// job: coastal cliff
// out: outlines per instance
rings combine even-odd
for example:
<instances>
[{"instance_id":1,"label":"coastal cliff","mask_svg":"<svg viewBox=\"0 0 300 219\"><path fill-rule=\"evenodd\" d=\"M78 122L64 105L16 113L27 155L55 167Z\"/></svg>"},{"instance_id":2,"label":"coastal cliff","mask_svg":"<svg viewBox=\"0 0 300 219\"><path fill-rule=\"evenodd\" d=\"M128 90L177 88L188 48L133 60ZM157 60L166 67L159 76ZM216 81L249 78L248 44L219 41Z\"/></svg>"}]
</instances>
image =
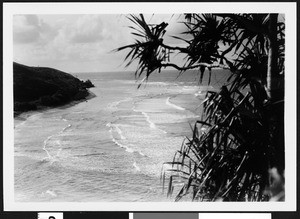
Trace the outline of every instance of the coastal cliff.
<instances>
[{"instance_id":1,"label":"coastal cliff","mask_svg":"<svg viewBox=\"0 0 300 219\"><path fill-rule=\"evenodd\" d=\"M22 112L41 109L45 107L54 107L66 104L72 101L85 99L91 94L87 89L94 86L90 80L84 82L69 74L52 68L44 67L31 67L14 62L13 65L13 77L14 115L18 115Z\"/></svg>"}]
</instances>

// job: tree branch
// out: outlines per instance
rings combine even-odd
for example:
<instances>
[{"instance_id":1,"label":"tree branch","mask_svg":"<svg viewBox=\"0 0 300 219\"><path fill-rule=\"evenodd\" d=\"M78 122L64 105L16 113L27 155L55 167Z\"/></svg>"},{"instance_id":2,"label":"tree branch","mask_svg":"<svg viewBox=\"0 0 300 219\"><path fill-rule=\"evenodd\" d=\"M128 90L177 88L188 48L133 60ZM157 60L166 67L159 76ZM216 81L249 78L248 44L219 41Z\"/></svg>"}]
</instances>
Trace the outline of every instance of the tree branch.
<instances>
[{"instance_id":1,"label":"tree branch","mask_svg":"<svg viewBox=\"0 0 300 219\"><path fill-rule=\"evenodd\" d=\"M175 47L169 46L163 43L160 44L160 45L165 48L171 50L178 50L183 53L187 53L190 51L186 48L182 47L176 47L178 46Z\"/></svg>"},{"instance_id":2,"label":"tree branch","mask_svg":"<svg viewBox=\"0 0 300 219\"><path fill-rule=\"evenodd\" d=\"M211 69L212 68L216 68L229 69L230 71L230 67L226 65L222 64L214 64L202 63L198 63L195 65L184 67L183 65L182 67L177 65L173 63L161 63L161 67L172 67L180 71L184 71L193 69L202 67L206 67Z\"/></svg>"}]
</instances>

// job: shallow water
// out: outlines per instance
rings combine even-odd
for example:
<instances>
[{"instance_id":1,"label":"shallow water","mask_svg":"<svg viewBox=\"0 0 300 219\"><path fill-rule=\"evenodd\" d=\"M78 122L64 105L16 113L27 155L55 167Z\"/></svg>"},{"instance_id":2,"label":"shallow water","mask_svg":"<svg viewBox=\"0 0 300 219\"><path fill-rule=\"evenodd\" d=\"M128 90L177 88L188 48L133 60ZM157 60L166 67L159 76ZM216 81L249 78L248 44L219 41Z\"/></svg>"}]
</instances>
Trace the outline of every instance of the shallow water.
<instances>
[{"instance_id":1,"label":"shallow water","mask_svg":"<svg viewBox=\"0 0 300 219\"><path fill-rule=\"evenodd\" d=\"M189 123L193 124L201 115L201 102L204 97L204 90L215 88L210 86L199 86L196 81L197 75L194 71L185 77L176 79L173 72L167 72L165 77L160 75L155 77L139 90L131 73L82 73L77 75L81 80L90 79L97 87L90 89L97 97L69 107L55 108L40 112L29 112L15 119L14 139L15 143L15 201L19 202L34 201L153 201L174 201L163 194L160 176L163 162L171 161L176 150L180 148L184 137L191 134Z\"/></svg>"}]
</instances>

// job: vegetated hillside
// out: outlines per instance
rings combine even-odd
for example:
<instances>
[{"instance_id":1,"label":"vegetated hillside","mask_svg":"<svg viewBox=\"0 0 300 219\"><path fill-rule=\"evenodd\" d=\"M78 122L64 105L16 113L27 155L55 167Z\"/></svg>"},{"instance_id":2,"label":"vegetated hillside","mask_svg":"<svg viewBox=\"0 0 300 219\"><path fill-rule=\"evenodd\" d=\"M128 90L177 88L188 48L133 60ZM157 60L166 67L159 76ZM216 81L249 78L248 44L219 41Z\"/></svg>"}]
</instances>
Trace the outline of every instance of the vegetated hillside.
<instances>
[{"instance_id":1,"label":"vegetated hillside","mask_svg":"<svg viewBox=\"0 0 300 219\"><path fill-rule=\"evenodd\" d=\"M31 67L24 65L13 62L14 104L14 111L15 115L25 111L32 110L40 109L44 106L59 106L74 100L78 100L86 98L89 94L88 88L95 86L88 80L84 82L73 76L69 74L55 69L44 67Z\"/></svg>"}]
</instances>

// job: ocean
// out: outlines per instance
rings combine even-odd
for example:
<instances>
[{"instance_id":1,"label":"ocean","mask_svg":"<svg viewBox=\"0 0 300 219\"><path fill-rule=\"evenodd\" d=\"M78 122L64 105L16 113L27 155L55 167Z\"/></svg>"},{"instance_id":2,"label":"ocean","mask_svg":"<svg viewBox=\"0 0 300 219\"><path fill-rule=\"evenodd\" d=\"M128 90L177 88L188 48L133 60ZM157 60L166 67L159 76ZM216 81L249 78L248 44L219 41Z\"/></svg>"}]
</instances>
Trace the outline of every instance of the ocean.
<instances>
[{"instance_id":1,"label":"ocean","mask_svg":"<svg viewBox=\"0 0 300 219\"><path fill-rule=\"evenodd\" d=\"M151 75L147 83L143 83L138 90L139 83L135 80L133 72L78 73L73 75L82 80L90 79L96 87L89 89L96 97L78 103L46 110L24 113L14 119L14 185L16 202L159 202L174 201L174 197L168 197L160 179L163 163L172 160L175 152L179 149L186 136L191 137L191 126L201 118L202 107L201 103L205 97L206 91L218 89L227 77L229 73L215 69L210 86L207 82L207 77L200 86L198 71L189 71L179 76L177 71L166 71Z\"/></svg>"}]
</instances>

